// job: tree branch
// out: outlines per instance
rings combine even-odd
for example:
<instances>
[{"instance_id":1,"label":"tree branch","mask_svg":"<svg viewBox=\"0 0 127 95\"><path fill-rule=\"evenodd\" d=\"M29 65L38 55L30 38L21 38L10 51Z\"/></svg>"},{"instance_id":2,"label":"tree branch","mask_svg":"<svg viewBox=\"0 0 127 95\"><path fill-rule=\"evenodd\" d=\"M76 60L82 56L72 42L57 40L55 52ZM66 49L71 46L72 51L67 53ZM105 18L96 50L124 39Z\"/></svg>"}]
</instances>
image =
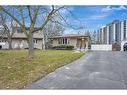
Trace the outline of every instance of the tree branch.
<instances>
[{"instance_id":1,"label":"tree branch","mask_svg":"<svg viewBox=\"0 0 127 95\"><path fill-rule=\"evenodd\" d=\"M36 6L34 10L34 14L32 20L32 22L30 26L30 29L33 29L35 25L38 14L39 10L39 6Z\"/></svg>"},{"instance_id":2,"label":"tree branch","mask_svg":"<svg viewBox=\"0 0 127 95\"><path fill-rule=\"evenodd\" d=\"M22 23L20 23L20 22L15 16L10 13L5 9L1 6L0 5L0 10L4 12L11 17L22 27L23 27Z\"/></svg>"},{"instance_id":3,"label":"tree branch","mask_svg":"<svg viewBox=\"0 0 127 95\"><path fill-rule=\"evenodd\" d=\"M34 32L41 30L42 30L51 18L53 14L54 14L59 10L63 8L64 8L64 6L60 7L57 9L54 8L54 6L52 6L52 10L51 11L46 18L45 21L40 28L35 29Z\"/></svg>"},{"instance_id":4,"label":"tree branch","mask_svg":"<svg viewBox=\"0 0 127 95\"><path fill-rule=\"evenodd\" d=\"M32 24L33 20L31 14L30 6L28 5L27 7L29 15L31 22Z\"/></svg>"}]
</instances>

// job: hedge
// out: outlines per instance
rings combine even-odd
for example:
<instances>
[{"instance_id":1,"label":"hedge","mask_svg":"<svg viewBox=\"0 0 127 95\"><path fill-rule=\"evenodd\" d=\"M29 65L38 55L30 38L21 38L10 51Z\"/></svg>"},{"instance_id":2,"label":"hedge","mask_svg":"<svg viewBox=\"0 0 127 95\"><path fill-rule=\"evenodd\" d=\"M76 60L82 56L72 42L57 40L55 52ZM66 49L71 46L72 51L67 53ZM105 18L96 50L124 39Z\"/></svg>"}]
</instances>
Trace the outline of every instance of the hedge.
<instances>
[{"instance_id":1,"label":"hedge","mask_svg":"<svg viewBox=\"0 0 127 95\"><path fill-rule=\"evenodd\" d=\"M71 50L75 47L71 45L60 45L58 46L54 46L53 49L62 50Z\"/></svg>"}]
</instances>

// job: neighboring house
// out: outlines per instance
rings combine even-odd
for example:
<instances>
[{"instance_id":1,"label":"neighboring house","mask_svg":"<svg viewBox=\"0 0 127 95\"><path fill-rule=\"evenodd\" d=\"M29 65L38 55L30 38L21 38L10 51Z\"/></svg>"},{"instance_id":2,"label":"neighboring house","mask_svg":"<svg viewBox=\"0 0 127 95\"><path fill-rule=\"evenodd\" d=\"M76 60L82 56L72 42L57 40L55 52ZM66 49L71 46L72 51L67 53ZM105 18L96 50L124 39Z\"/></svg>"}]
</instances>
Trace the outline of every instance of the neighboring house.
<instances>
[{"instance_id":1,"label":"neighboring house","mask_svg":"<svg viewBox=\"0 0 127 95\"><path fill-rule=\"evenodd\" d=\"M70 34L61 36L56 36L50 39L52 39L52 48L53 46L64 45L70 45L74 46L74 49L78 49L87 50L89 49L91 44L91 40L89 36L82 35L76 34Z\"/></svg>"},{"instance_id":2,"label":"neighboring house","mask_svg":"<svg viewBox=\"0 0 127 95\"><path fill-rule=\"evenodd\" d=\"M21 29L17 29L17 30L14 34L12 38L12 48L15 49L24 48L28 48L27 38L25 34L21 31L19 30ZM34 40L33 39L34 43L34 48L38 49L42 49L42 45L43 41L42 42L43 38L43 32L39 31L37 32L35 32L33 36ZM1 49L8 49L9 48L7 40L7 36L4 36L1 40L0 38L0 43L5 43L5 45L0 45Z\"/></svg>"}]
</instances>

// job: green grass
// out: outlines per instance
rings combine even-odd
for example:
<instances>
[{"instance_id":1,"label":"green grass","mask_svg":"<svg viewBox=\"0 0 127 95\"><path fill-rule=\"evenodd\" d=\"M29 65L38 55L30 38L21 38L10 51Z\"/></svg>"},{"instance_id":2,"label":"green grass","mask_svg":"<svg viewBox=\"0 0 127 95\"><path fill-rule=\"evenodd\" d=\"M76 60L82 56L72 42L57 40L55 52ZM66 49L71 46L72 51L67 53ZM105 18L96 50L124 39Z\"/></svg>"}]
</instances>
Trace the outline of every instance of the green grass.
<instances>
[{"instance_id":1,"label":"green grass","mask_svg":"<svg viewBox=\"0 0 127 95\"><path fill-rule=\"evenodd\" d=\"M27 51L25 50L10 50L12 51L5 50L1 50L0 53L0 89L18 89L26 87L24 86L35 81L38 79L43 77L47 74L64 65L69 63L78 58L82 56L85 53L74 53L73 51L57 50L44 50L46 51L39 50L35 51L35 53L37 56L36 58L32 59L31 60L27 58Z\"/></svg>"}]
</instances>

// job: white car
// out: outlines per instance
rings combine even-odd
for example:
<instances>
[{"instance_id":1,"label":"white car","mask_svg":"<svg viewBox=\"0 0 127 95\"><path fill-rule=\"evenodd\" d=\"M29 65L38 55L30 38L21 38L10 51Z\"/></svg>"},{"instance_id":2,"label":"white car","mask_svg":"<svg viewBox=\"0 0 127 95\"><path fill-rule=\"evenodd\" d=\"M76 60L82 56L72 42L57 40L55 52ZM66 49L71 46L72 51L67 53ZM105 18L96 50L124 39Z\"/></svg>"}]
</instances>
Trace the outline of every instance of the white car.
<instances>
[{"instance_id":1,"label":"white car","mask_svg":"<svg viewBox=\"0 0 127 95\"><path fill-rule=\"evenodd\" d=\"M0 42L0 48L1 50L3 46L7 44L3 42Z\"/></svg>"}]
</instances>

